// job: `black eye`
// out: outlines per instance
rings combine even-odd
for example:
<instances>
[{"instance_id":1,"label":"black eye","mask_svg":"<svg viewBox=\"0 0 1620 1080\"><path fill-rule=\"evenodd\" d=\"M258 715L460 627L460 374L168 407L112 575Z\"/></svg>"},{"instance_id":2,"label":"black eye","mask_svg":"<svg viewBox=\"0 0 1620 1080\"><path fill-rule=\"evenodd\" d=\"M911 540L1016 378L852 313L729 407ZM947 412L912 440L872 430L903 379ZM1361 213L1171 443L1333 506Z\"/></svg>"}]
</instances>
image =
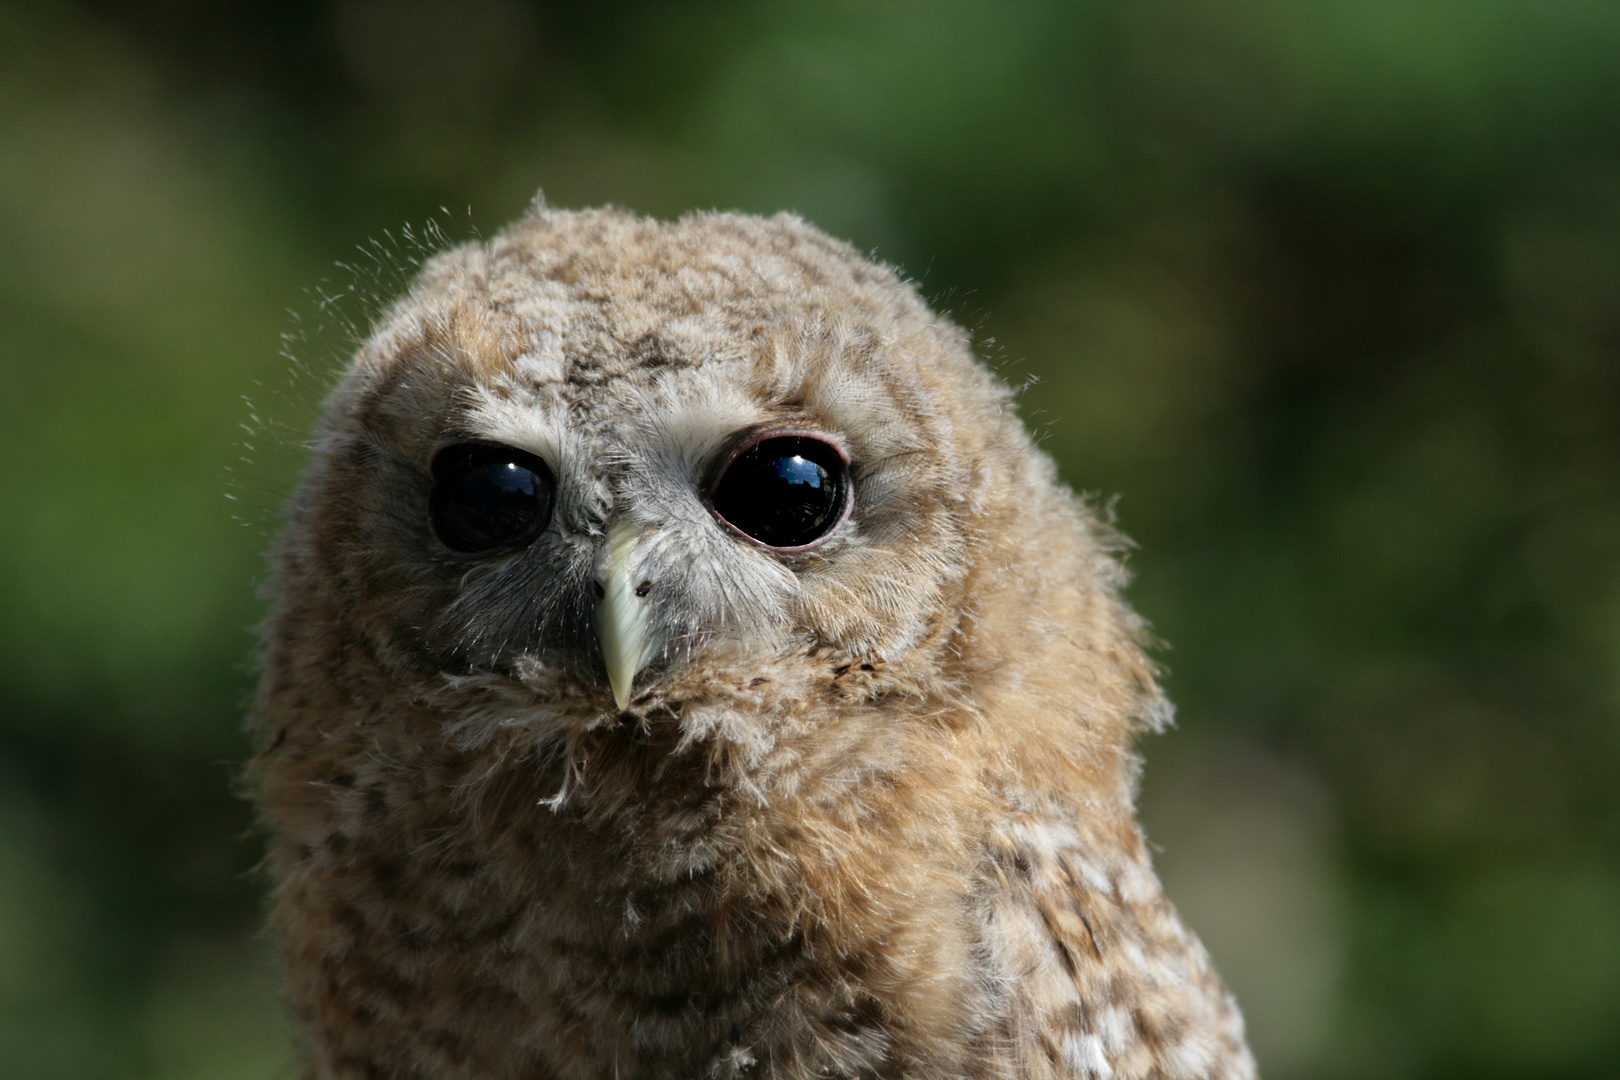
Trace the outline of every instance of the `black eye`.
<instances>
[{"instance_id":1,"label":"black eye","mask_svg":"<svg viewBox=\"0 0 1620 1080\"><path fill-rule=\"evenodd\" d=\"M822 439L795 434L765 438L744 450L727 464L714 485L711 498L715 514L734 528L762 544L777 549L803 548L823 538L843 519L848 501L848 469L840 450Z\"/></svg>"},{"instance_id":2,"label":"black eye","mask_svg":"<svg viewBox=\"0 0 1620 1080\"><path fill-rule=\"evenodd\" d=\"M433 482L428 505L429 522L440 541L449 549L466 554L517 547L533 539L547 524L552 512L554 484L550 470L541 459L523 451L492 444L469 443L449 446L436 453L431 466Z\"/></svg>"}]
</instances>

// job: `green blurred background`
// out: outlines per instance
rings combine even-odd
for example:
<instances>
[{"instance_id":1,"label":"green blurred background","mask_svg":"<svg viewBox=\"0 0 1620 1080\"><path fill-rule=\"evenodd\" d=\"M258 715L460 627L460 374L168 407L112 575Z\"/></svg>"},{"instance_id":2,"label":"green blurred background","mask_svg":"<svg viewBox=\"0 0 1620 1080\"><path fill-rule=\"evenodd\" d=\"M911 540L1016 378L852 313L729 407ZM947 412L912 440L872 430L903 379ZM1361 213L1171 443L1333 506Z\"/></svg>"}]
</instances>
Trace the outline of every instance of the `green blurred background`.
<instances>
[{"instance_id":1,"label":"green blurred background","mask_svg":"<svg viewBox=\"0 0 1620 1080\"><path fill-rule=\"evenodd\" d=\"M1181 727L1148 741L1143 811L1166 879L1244 1002L1257 1052L1270 1077L1620 1077L1620 5L1611 0L881 0L795 4L654 0L532 5L513 0L11 1L0 10L0 1075L10 1078L265 1078L290 1075L290 1034L278 1011L247 808L234 797L263 551L321 393L378 294L395 287L424 235L487 236L543 189L560 206L618 202L660 216L695 208L790 209L896 264L972 330L1075 487L1111 499L1137 550L1132 598L1162 636Z\"/></svg>"}]
</instances>

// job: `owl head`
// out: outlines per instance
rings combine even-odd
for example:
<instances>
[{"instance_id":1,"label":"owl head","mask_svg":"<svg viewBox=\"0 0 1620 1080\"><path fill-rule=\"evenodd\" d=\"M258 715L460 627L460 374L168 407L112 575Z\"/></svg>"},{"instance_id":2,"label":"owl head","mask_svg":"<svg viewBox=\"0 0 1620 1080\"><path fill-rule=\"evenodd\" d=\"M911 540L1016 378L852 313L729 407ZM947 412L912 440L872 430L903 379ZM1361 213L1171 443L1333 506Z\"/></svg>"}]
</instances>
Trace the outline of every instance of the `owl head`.
<instances>
[{"instance_id":1,"label":"owl head","mask_svg":"<svg viewBox=\"0 0 1620 1080\"><path fill-rule=\"evenodd\" d=\"M1152 716L1159 700L1136 642L1137 622L1116 596L1121 577L1106 528L1062 487L1014 414L1009 393L972 354L966 334L928 309L908 282L796 219L698 213L668 224L609 209L567 213L540 205L492 240L440 253L384 315L333 395L278 558L278 608L268 635L267 693L282 698L345 680L356 656L398 695L448 703L453 737L471 745L514 722L578 732L634 717L673 716L689 736L759 742L810 700L992 714L995 700L1044 701L1072 727L1059 753L1112 762L1133 721Z\"/></svg>"}]
</instances>

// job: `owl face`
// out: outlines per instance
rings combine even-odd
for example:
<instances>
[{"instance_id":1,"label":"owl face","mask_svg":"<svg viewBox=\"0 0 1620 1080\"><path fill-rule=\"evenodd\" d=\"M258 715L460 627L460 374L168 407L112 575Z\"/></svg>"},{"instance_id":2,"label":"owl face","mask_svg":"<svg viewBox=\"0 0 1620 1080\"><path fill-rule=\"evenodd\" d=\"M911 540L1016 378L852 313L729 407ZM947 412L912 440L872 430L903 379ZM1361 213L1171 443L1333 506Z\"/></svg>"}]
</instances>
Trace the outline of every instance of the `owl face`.
<instances>
[{"instance_id":1,"label":"owl face","mask_svg":"<svg viewBox=\"0 0 1620 1080\"><path fill-rule=\"evenodd\" d=\"M638 260L632 257L570 274L489 248L442 255L382 324L333 402L314 517L329 531L327 576L367 611L377 653L420 672L501 677L592 697L604 712L643 707L690 689L693 670L751 682L788 657L832 670L864 665L902 679L919 666L937 667L949 632L944 599L965 573L966 537L1004 419L956 416L931 388L943 371L986 384L979 398L998 407L1001 394L967 357L960 336L889 281L813 281L789 260L755 252L743 263L715 258L712 245L679 267ZM913 307L897 324L896 299Z\"/></svg>"}]
</instances>

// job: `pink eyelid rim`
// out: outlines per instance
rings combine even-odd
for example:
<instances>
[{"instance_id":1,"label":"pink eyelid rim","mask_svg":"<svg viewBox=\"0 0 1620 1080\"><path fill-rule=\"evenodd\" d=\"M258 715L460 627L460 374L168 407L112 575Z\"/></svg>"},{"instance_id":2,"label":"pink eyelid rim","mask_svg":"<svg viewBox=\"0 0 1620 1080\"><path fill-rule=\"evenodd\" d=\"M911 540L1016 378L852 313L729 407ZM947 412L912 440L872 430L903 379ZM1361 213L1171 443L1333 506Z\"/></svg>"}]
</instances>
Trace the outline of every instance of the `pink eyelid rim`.
<instances>
[{"instance_id":1,"label":"pink eyelid rim","mask_svg":"<svg viewBox=\"0 0 1620 1080\"><path fill-rule=\"evenodd\" d=\"M742 442L729 453L714 474L703 495L703 504L714 518L733 533L762 550L783 553L797 553L811 550L828 541L850 515L854 498L853 485L850 481L851 459L841 442L825 433L795 428L767 430ZM834 449L845 468L845 481L843 485L843 502L836 519L821 536L807 544L791 547L777 547L765 544L744 532L724 517L713 505L713 494L735 460L748 451L766 441L788 437L804 438L822 443Z\"/></svg>"}]
</instances>

